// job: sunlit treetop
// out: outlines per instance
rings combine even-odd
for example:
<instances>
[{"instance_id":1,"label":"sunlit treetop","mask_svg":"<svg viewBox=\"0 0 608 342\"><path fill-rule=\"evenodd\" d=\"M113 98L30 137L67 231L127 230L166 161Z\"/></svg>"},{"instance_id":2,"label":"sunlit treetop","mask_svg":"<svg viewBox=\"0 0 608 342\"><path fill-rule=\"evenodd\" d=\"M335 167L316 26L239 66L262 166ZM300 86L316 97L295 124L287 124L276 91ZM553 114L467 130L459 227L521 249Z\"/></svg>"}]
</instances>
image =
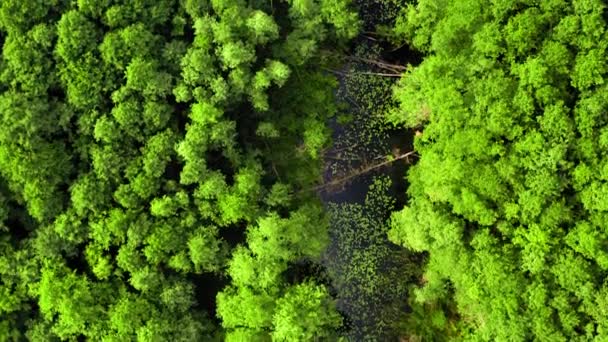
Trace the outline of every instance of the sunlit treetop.
<instances>
[{"instance_id":1,"label":"sunlit treetop","mask_svg":"<svg viewBox=\"0 0 608 342\"><path fill-rule=\"evenodd\" d=\"M606 35L605 4L600 0L564 1L443 1L425 0L409 6L397 23L394 35L428 54L423 63L406 72L394 94L400 107L389 115L395 124L422 128L415 145L422 158L409 174L411 200L404 210L394 215L391 239L415 250L430 252L431 258L426 270L426 284L418 293L420 301L451 300L450 288L458 312L472 329L464 335L483 340L517 340L546 339L562 341L606 336L608 321L604 311L597 309L604 305L606 266L606 218L605 151L606 62L603 56L608 45Z\"/></svg>"},{"instance_id":2,"label":"sunlit treetop","mask_svg":"<svg viewBox=\"0 0 608 342\"><path fill-rule=\"evenodd\" d=\"M333 94L336 81L321 71L320 49L339 49L359 31L359 21L348 0L269 1L83 0L22 1L8 0L0 2L0 205L0 340L53 339L203 341L264 332L267 339L275 328L292 337L327 336L340 322L326 288L313 282L288 284L285 273L290 263L305 258L317 260L327 241L322 209L312 196L293 196L319 179L320 151L330 143L325 122L338 111ZM247 301L252 314L270 308L263 322L249 323L253 316L239 316L240 308L220 305L214 318L215 294L224 288L225 297L256 295ZM320 299L300 310L312 318L302 326L284 313L310 291ZM331 312L327 320L314 321L315 312ZM255 263L250 275L238 263Z\"/></svg>"}]
</instances>

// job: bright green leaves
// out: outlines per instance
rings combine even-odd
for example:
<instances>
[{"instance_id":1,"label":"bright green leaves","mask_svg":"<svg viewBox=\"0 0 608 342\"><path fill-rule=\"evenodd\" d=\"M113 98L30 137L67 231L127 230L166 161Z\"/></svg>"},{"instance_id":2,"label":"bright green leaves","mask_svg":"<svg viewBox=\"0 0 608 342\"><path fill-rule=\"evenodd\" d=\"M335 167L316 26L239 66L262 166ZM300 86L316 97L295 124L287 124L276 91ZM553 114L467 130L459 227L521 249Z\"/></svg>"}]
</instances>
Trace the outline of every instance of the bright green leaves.
<instances>
[{"instance_id":1,"label":"bright green leaves","mask_svg":"<svg viewBox=\"0 0 608 342\"><path fill-rule=\"evenodd\" d=\"M124 70L132 59L137 57L144 58L152 55L161 41L160 37L155 35L151 32L142 24L135 24L120 30L111 32L106 35L102 43L99 47L104 62L112 65L121 70Z\"/></svg>"},{"instance_id":2,"label":"bright green leaves","mask_svg":"<svg viewBox=\"0 0 608 342\"><path fill-rule=\"evenodd\" d=\"M14 314L19 314L20 311L29 310L28 298L31 294L31 287L30 283L39 277L39 271L30 251L16 249L11 245L7 235L3 231L0 237L0 276L2 279L2 284L0 284L0 313L5 319L5 326L0 329L0 334L16 334L18 337L17 331L7 332L11 330L18 330L11 321L10 317Z\"/></svg>"},{"instance_id":3,"label":"bright green leaves","mask_svg":"<svg viewBox=\"0 0 608 342\"><path fill-rule=\"evenodd\" d=\"M254 203L258 199L261 191L260 182L262 171L257 165L252 165L241 168L235 176L234 184L231 188L229 193L218 196L218 206L224 222L229 223L235 223L241 219L245 219L249 221L254 217L256 209Z\"/></svg>"},{"instance_id":4,"label":"bright green leaves","mask_svg":"<svg viewBox=\"0 0 608 342\"><path fill-rule=\"evenodd\" d=\"M608 268L608 256L605 250L606 239L605 232L603 232L592 224L584 221L576 224L573 230L570 231L565 238L565 242L575 251L589 259L595 259L599 266L603 269Z\"/></svg>"},{"instance_id":5,"label":"bright green leaves","mask_svg":"<svg viewBox=\"0 0 608 342\"><path fill-rule=\"evenodd\" d=\"M38 291L40 297L39 304L42 315L50 321L56 314L57 322L52 329L53 333L62 338L67 338L72 335L84 333L89 336L95 336L101 327L90 323L99 322L97 318L104 313L103 305L108 301L110 294L101 287L92 283L84 277L77 275L64 268L58 270L49 269L43 270Z\"/></svg>"},{"instance_id":6,"label":"bright green leaves","mask_svg":"<svg viewBox=\"0 0 608 342\"><path fill-rule=\"evenodd\" d=\"M289 186L285 184L279 183L275 183L272 187L266 199L265 200L268 205L272 207L283 206L288 206L290 202L291 198Z\"/></svg>"},{"instance_id":7,"label":"bright green leaves","mask_svg":"<svg viewBox=\"0 0 608 342\"><path fill-rule=\"evenodd\" d=\"M361 23L355 13L349 11L350 2L343 0L322 0L318 1L312 0L290 0L290 15L303 22L313 22L321 18L334 26L335 33L343 38L352 38L357 34ZM322 30L319 34L326 34Z\"/></svg>"},{"instance_id":8,"label":"bright green leaves","mask_svg":"<svg viewBox=\"0 0 608 342\"><path fill-rule=\"evenodd\" d=\"M238 155L234 149L234 143L232 139L235 135L235 123L231 121L222 120L216 123L208 124L209 122L219 118L220 112L212 107L202 104L198 104L193 108L192 119L194 123L190 125L183 140L178 143L175 148L178 155L185 160L185 164L180 174L180 182L183 184L190 184L208 181L203 179L207 168L207 161L204 159L208 151L215 148L224 147L223 153L232 163L236 163ZM194 120L200 120L200 123Z\"/></svg>"},{"instance_id":9,"label":"bright green leaves","mask_svg":"<svg viewBox=\"0 0 608 342\"><path fill-rule=\"evenodd\" d=\"M38 220L42 221L50 219L62 209L65 195L57 192L59 187L65 180L65 175L70 171L69 160L65 153L64 146L60 144L49 144L41 145L35 150L29 150L13 145L8 144L0 147L0 169L3 175L7 180L12 191L18 193L25 202L31 215Z\"/></svg>"},{"instance_id":10,"label":"bright green leaves","mask_svg":"<svg viewBox=\"0 0 608 342\"><path fill-rule=\"evenodd\" d=\"M278 341L307 341L319 338L328 338L334 335L334 331L341 326L341 318L333 306L332 300L326 288L312 283L304 283L293 287L281 298L277 302L277 308L273 317L274 329L272 336L273 340Z\"/></svg>"},{"instance_id":11,"label":"bright green leaves","mask_svg":"<svg viewBox=\"0 0 608 342\"><path fill-rule=\"evenodd\" d=\"M178 282L169 287L165 288L162 292L160 297L163 304L173 311L185 311L189 309L195 303L194 296L194 286L190 283L182 282Z\"/></svg>"},{"instance_id":12,"label":"bright green leaves","mask_svg":"<svg viewBox=\"0 0 608 342\"><path fill-rule=\"evenodd\" d=\"M230 341L237 341L245 336L254 341L261 341L268 340L267 329L272 328L272 341L313 340L317 338L326 338L335 337L335 330L341 326L342 319L335 309L335 305L326 288L310 282L290 287L284 295L275 302L273 296L266 294L258 294L246 287L236 289L231 288L218 295L218 311L224 326L229 329L226 339Z\"/></svg>"},{"instance_id":13,"label":"bright green leaves","mask_svg":"<svg viewBox=\"0 0 608 342\"><path fill-rule=\"evenodd\" d=\"M214 74L214 67L213 69L214 58L209 55L210 54L203 49L199 48L190 48L182 60L182 77L187 85L193 86L193 87L213 78Z\"/></svg>"},{"instance_id":14,"label":"bright green leaves","mask_svg":"<svg viewBox=\"0 0 608 342\"><path fill-rule=\"evenodd\" d=\"M547 106L543 116L538 119L542 132L552 144L567 143L574 140L573 123L570 114L570 110L560 102Z\"/></svg>"},{"instance_id":15,"label":"bright green leaves","mask_svg":"<svg viewBox=\"0 0 608 342\"><path fill-rule=\"evenodd\" d=\"M219 56L225 67L233 69L243 64L246 64L254 61L255 57L254 51L246 46L241 42L231 42L224 45L220 51Z\"/></svg>"},{"instance_id":16,"label":"bright green leaves","mask_svg":"<svg viewBox=\"0 0 608 342\"><path fill-rule=\"evenodd\" d=\"M228 272L232 278L232 282L235 286L244 287L254 284L259 288L265 290L275 290L278 285L281 285L282 280L281 276L288 266L281 260L277 260L272 256L266 255L254 256L251 251L243 247L236 247L229 262L229 268Z\"/></svg>"},{"instance_id":17,"label":"bright green leaves","mask_svg":"<svg viewBox=\"0 0 608 342\"><path fill-rule=\"evenodd\" d=\"M276 339L316 336L326 336L325 328L336 327L340 322L339 316L333 310L325 289L320 287L309 288L308 285L295 285L299 288L292 295L287 289L288 297L283 302L275 300L286 286L283 272L287 270L288 264L306 257L314 260L319 257L328 242L326 222L319 206L307 205L293 212L289 218L281 218L276 214L271 214L258 220L257 225L249 228L247 239L249 248L239 247L235 250L229 263L228 273L231 277L234 286L218 294L218 314L222 319L223 326L229 329L229 335L239 336L245 332L235 328L246 327L249 334L256 334L274 325L274 329L282 329ZM318 297L300 309L296 315L307 318L303 325L293 326L295 316L290 316L291 305L299 305L299 301L305 293ZM240 305L240 310L236 310L236 305ZM273 314L278 316L273 322ZM275 307L280 311L276 314Z\"/></svg>"},{"instance_id":18,"label":"bright green leaves","mask_svg":"<svg viewBox=\"0 0 608 342\"><path fill-rule=\"evenodd\" d=\"M278 61L268 61L266 67L256 73L253 79L253 89L250 95L251 97L252 103L257 110L265 111L269 109L268 100L266 93L271 84L274 83L280 87L286 82L290 75L290 69L284 64Z\"/></svg>"},{"instance_id":19,"label":"bright green leaves","mask_svg":"<svg viewBox=\"0 0 608 342\"><path fill-rule=\"evenodd\" d=\"M326 145L329 139L330 133L328 129L321 123L317 121L310 120L305 122L304 141L304 145L306 149L310 154L312 158L318 158L317 151L321 150L322 147Z\"/></svg>"},{"instance_id":20,"label":"bright green leaves","mask_svg":"<svg viewBox=\"0 0 608 342\"><path fill-rule=\"evenodd\" d=\"M284 85L287 81L290 75L290 71L289 67L278 61L274 61L272 60L267 62L267 65L265 69L266 73L269 75L270 79L280 87Z\"/></svg>"},{"instance_id":21,"label":"bright green leaves","mask_svg":"<svg viewBox=\"0 0 608 342\"><path fill-rule=\"evenodd\" d=\"M46 90L56 82L56 76L52 69L52 50L53 42L56 37L56 31L52 25L41 24L34 27L24 35L9 35L4 43L3 50L3 56L7 63L8 71L11 74L4 74L2 78L13 87L28 92L33 95L43 95ZM10 79L6 79L7 75Z\"/></svg>"},{"instance_id":22,"label":"bright green leaves","mask_svg":"<svg viewBox=\"0 0 608 342\"><path fill-rule=\"evenodd\" d=\"M599 85L603 84L603 76L607 70L607 66L605 61L602 57L605 52L605 46L601 49L594 49L589 51L585 54L581 54L577 55L574 70L573 79L572 81L574 86L581 90L585 90L594 85Z\"/></svg>"},{"instance_id":23,"label":"bright green leaves","mask_svg":"<svg viewBox=\"0 0 608 342\"><path fill-rule=\"evenodd\" d=\"M215 123L220 119L223 114L221 110L207 103L197 103L192 106L192 110L190 116L193 122L193 123L204 124L211 124Z\"/></svg>"},{"instance_id":24,"label":"bright green leaves","mask_svg":"<svg viewBox=\"0 0 608 342\"><path fill-rule=\"evenodd\" d=\"M203 227L197 229L192 235L188 241L188 254L189 258L193 264L196 271L200 272L204 271L209 272L214 271L218 271L223 264L224 260L225 246L217 236L217 229L212 227Z\"/></svg>"},{"instance_id":25,"label":"bright green leaves","mask_svg":"<svg viewBox=\"0 0 608 342\"><path fill-rule=\"evenodd\" d=\"M232 8L223 13L224 18L219 21L213 21L208 18L196 18L196 29L195 48L191 48L182 62L184 69L183 77L186 83L194 87L193 92L198 101L206 100L196 93L206 90L196 86L204 82L210 83L209 89L213 102L224 103L229 99L243 93L249 92L250 98L257 110L269 110L266 95L272 81L280 86L289 78L289 69L283 63L276 61L269 62L267 67L258 71L251 70L251 64L256 61L255 47L270 43L278 38L278 26L269 15L261 11L253 11L245 18L245 11L237 11ZM227 79L213 73L213 65L216 61L220 63L222 69L230 71ZM181 84L175 91L179 94L179 98L188 98L188 88ZM218 47L210 52L211 43L208 36L213 36L215 41L219 43ZM253 89L247 89L244 85L253 77ZM234 24L241 21L245 21L245 25L241 27ZM244 33L251 33L251 42L247 39L249 35ZM207 30L210 25L213 31Z\"/></svg>"},{"instance_id":26,"label":"bright green leaves","mask_svg":"<svg viewBox=\"0 0 608 342\"><path fill-rule=\"evenodd\" d=\"M217 300L218 315L222 320L222 325L226 328L231 328L244 327L250 330L258 331L262 331L271 325L272 315L274 304L274 297L266 293L258 294L247 287L241 287L237 289L233 288L229 288L218 295Z\"/></svg>"},{"instance_id":27,"label":"bright green leaves","mask_svg":"<svg viewBox=\"0 0 608 342\"><path fill-rule=\"evenodd\" d=\"M56 50L59 56L65 61L70 62L74 62L84 55L95 51L100 41L101 33L94 23L87 19L87 17L80 12L74 10L63 14L57 25L58 42L57 40Z\"/></svg>"},{"instance_id":28,"label":"bright green leaves","mask_svg":"<svg viewBox=\"0 0 608 342\"><path fill-rule=\"evenodd\" d=\"M477 33L473 37L473 46L481 55L496 58L504 51L504 39L501 35L500 31L501 27L496 23L485 23Z\"/></svg>"},{"instance_id":29,"label":"bright green leaves","mask_svg":"<svg viewBox=\"0 0 608 342\"><path fill-rule=\"evenodd\" d=\"M273 257L285 260L293 260L304 256L313 258L319 255L323 250L328 242L327 238L324 234L327 224L324 220L318 207L308 206L300 209L292 213L289 219L282 219L276 214L265 217L259 220L257 228L251 229L248 238L249 246L253 253L259 256L272 255ZM309 238L303 239L302 230L303 230L315 237L314 239Z\"/></svg>"},{"instance_id":30,"label":"bright green leaves","mask_svg":"<svg viewBox=\"0 0 608 342\"><path fill-rule=\"evenodd\" d=\"M88 0L80 0L79 5L84 11L95 12L99 13L100 10L107 7L103 19L106 24L113 28L126 26L134 22L142 22L149 26L162 25L171 20L171 15L173 12L174 0L143 0L134 2L126 1L113 5L105 0L94 5L88 4Z\"/></svg>"},{"instance_id":31,"label":"bright green leaves","mask_svg":"<svg viewBox=\"0 0 608 342\"><path fill-rule=\"evenodd\" d=\"M245 0L209 0L214 11L215 11L226 16L226 12L230 12L228 15L235 12L242 11L245 6Z\"/></svg>"},{"instance_id":32,"label":"bright green leaves","mask_svg":"<svg viewBox=\"0 0 608 342\"><path fill-rule=\"evenodd\" d=\"M145 147L142 149L143 167L142 169L143 173L149 176L157 178L161 177L165 170L166 166L171 159L176 136L173 131L167 130L150 137L147 142Z\"/></svg>"},{"instance_id":33,"label":"bright green leaves","mask_svg":"<svg viewBox=\"0 0 608 342\"><path fill-rule=\"evenodd\" d=\"M337 35L346 38L352 38L357 35L361 24L356 13L349 11L349 2L344 0L323 0L321 3L321 13L334 27Z\"/></svg>"},{"instance_id":34,"label":"bright green leaves","mask_svg":"<svg viewBox=\"0 0 608 342\"><path fill-rule=\"evenodd\" d=\"M84 242L87 234L86 226L82 224L81 219L74 209L63 213L61 215L57 216L53 225L54 229L61 238L75 245Z\"/></svg>"},{"instance_id":35,"label":"bright green leaves","mask_svg":"<svg viewBox=\"0 0 608 342\"><path fill-rule=\"evenodd\" d=\"M553 244L552 240L556 237L551 237L551 231L544 231L541 226L534 224L525 229L522 227L516 230L515 235L512 242L522 248L522 256L521 267L529 271L533 274L537 274L543 271Z\"/></svg>"},{"instance_id":36,"label":"bright green leaves","mask_svg":"<svg viewBox=\"0 0 608 342\"><path fill-rule=\"evenodd\" d=\"M48 12L53 8L60 7L62 0L51 0L47 2L39 2L12 0L2 1L0 8L0 28L14 34L25 32L31 28L34 24L44 20Z\"/></svg>"},{"instance_id":37,"label":"bright green leaves","mask_svg":"<svg viewBox=\"0 0 608 342\"><path fill-rule=\"evenodd\" d=\"M254 11L247 20L247 26L253 34L257 42L263 44L267 43L278 38L279 32L279 28L272 17L265 13L261 11Z\"/></svg>"},{"instance_id":38,"label":"bright green leaves","mask_svg":"<svg viewBox=\"0 0 608 342\"><path fill-rule=\"evenodd\" d=\"M65 68L61 70L61 79L64 83L66 87L69 103L73 105L77 108L90 110L102 102L102 92L108 88L107 84L102 82L104 77L103 69L96 68L99 64L99 59L90 54L87 54L78 60L67 62L69 63ZM81 118L81 122L86 125L86 120L90 115L86 115Z\"/></svg>"},{"instance_id":39,"label":"bright green leaves","mask_svg":"<svg viewBox=\"0 0 608 342\"><path fill-rule=\"evenodd\" d=\"M158 71L158 67L154 62L148 61L138 58L134 58L129 64L126 69L127 87L139 92L146 98L161 98L170 94L171 90L172 76L166 73Z\"/></svg>"},{"instance_id":40,"label":"bright green leaves","mask_svg":"<svg viewBox=\"0 0 608 342\"><path fill-rule=\"evenodd\" d=\"M90 244L85 251L85 255L88 263L90 266L93 273L97 278L97 279L106 280L113 274L114 266L110 256L104 254L103 250L98 246Z\"/></svg>"},{"instance_id":41,"label":"bright green leaves","mask_svg":"<svg viewBox=\"0 0 608 342\"><path fill-rule=\"evenodd\" d=\"M157 312L152 303L140 298L131 298L127 297L119 300L116 304L112 306L109 313L111 326L119 335L126 336L133 334L153 315Z\"/></svg>"},{"instance_id":42,"label":"bright green leaves","mask_svg":"<svg viewBox=\"0 0 608 342\"><path fill-rule=\"evenodd\" d=\"M393 228L402 227L416 227L416 229L391 229L388 234L390 240L395 243L407 246L415 251L422 251L428 249L430 245L430 237L428 231L428 227L421 226L414 213L410 207L406 207L400 211L396 212L392 215L392 220L391 224ZM418 212L421 209L416 208Z\"/></svg>"},{"instance_id":43,"label":"bright green leaves","mask_svg":"<svg viewBox=\"0 0 608 342\"><path fill-rule=\"evenodd\" d=\"M75 181L70 190L71 192L71 201L73 206L79 215L85 215L88 211L97 212L103 209L103 205L107 201L109 196L107 186L104 182L97 180L94 174L85 174ZM95 193L97 196L90 196L91 193Z\"/></svg>"},{"instance_id":44,"label":"bright green leaves","mask_svg":"<svg viewBox=\"0 0 608 342\"><path fill-rule=\"evenodd\" d=\"M98 67L100 62L96 52L98 46L102 38L102 32L95 24L79 11L70 11L63 15L57 25L58 40L55 50L61 60L60 69L60 76L62 81L67 89L67 96L70 103L80 108L90 108L100 103L102 96L101 92L106 86L103 81L103 69Z\"/></svg>"},{"instance_id":45,"label":"bright green leaves","mask_svg":"<svg viewBox=\"0 0 608 342\"><path fill-rule=\"evenodd\" d=\"M43 145L60 145L60 142L55 142L47 140L51 135L60 133L70 119L71 113L61 106L57 104L47 102L42 98L19 92L8 91L0 95L0 121L5 129L0 133L0 137L6 146L11 144L19 146L30 151L44 149ZM51 125L51 123L56 123L56 125Z\"/></svg>"},{"instance_id":46,"label":"bright green leaves","mask_svg":"<svg viewBox=\"0 0 608 342\"><path fill-rule=\"evenodd\" d=\"M260 178L262 174L258 165L250 165L241 168L235 176L235 181L232 186L228 186L224 178L220 173L214 172L209 172L205 180L195 192L194 195L198 202L200 213L206 217L211 218L218 224L224 226L236 223L240 220L250 221L258 214L257 209L257 203L261 190L259 183ZM214 213L208 212L210 203L216 203L218 212ZM184 182L184 172L182 172L182 182Z\"/></svg>"},{"instance_id":47,"label":"bright green leaves","mask_svg":"<svg viewBox=\"0 0 608 342\"><path fill-rule=\"evenodd\" d=\"M604 35L606 23L600 14L606 6L600 1L541 1L534 5L517 1L468 2L427 0L410 7L397 23L395 32L418 48L431 53L419 66L408 70L394 92L400 107L388 116L392 122L412 127L424 125L414 144L422 157L408 174L410 201L404 210L393 215L390 239L416 250L431 253L425 276L428 282L418 293L418 300L429 305L439 302L449 305L454 300L468 327L462 330L463 338L487 340L523 340L534 339L569 340L605 337L605 332L593 331L593 295L603 284L607 258L603 253L607 194L605 183L605 109L607 98L604 80L606 69L602 56L607 45ZM453 289L453 295L445 292L446 279Z\"/></svg>"},{"instance_id":48,"label":"bright green leaves","mask_svg":"<svg viewBox=\"0 0 608 342\"><path fill-rule=\"evenodd\" d=\"M150 209L152 216L163 217L170 217L176 214L178 209L186 208L189 203L189 199L187 193L183 192L179 192L173 196L166 195L160 198L156 198L151 201L150 205L151 205Z\"/></svg>"},{"instance_id":49,"label":"bright green leaves","mask_svg":"<svg viewBox=\"0 0 608 342\"><path fill-rule=\"evenodd\" d=\"M110 325L109 333L103 340L116 341L128 340L147 341L153 341L159 339L167 340L184 341L200 339L211 340L211 336L207 335L211 329L205 321L206 317L200 316L196 317L185 315L181 311L189 308L192 303L192 286L182 283L175 283L162 291L159 296L160 303L144 299L135 295L124 296L110 307L108 314ZM165 312L163 306L170 308L170 312ZM182 317L179 321L174 321L176 316Z\"/></svg>"},{"instance_id":50,"label":"bright green leaves","mask_svg":"<svg viewBox=\"0 0 608 342\"><path fill-rule=\"evenodd\" d=\"M338 111L333 95L336 80L320 72L319 64L326 60L315 53L322 47L338 47L358 30L358 21L347 0L310 0L310 9L297 14L289 1L284 9L258 1L178 1L174 0L96 1L84 0L6 1L0 3L0 41L3 45L0 66L0 205L0 252L0 311L4 319L0 325L0 339L147 341L205 341L223 338L206 313L227 274L234 281L217 299L229 340L270 339L277 299L286 296L281 308L281 336L325 338L340 323L326 289L308 282L301 289L287 274L292 265L304 260L317 262L328 240L321 208L307 196L294 196L300 189L309 187L319 178L319 151L329 143L325 122ZM294 304L309 318L302 327L289 314ZM307 306L303 302L309 294L316 299ZM277 18L274 11L293 14ZM28 307L37 301L40 311Z\"/></svg>"},{"instance_id":51,"label":"bright green leaves","mask_svg":"<svg viewBox=\"0 0 608 342\"><path fill-rule=\"evenodd\" d=\"M504 34L507 46L510 52L512 51L514 57L524 57L544 38L542 33L544 32L547 23L542 12L537 8L531 7L514 16L511 17L504 28Z\"/></svg>"}]
</instances>

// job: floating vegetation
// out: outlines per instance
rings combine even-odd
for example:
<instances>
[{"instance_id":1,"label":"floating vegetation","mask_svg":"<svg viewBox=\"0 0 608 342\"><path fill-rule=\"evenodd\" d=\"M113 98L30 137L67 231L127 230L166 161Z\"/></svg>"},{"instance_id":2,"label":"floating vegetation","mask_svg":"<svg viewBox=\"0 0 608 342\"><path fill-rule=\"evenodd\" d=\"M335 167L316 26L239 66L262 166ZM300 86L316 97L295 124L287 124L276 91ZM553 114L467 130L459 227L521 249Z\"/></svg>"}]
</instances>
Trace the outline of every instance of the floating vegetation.
<instances>
[{"instance_id":1,"label":"floating vegetation","mask_svg":"<svg viewBox=\"0 0 608 342\"><path fill-rule=\"evenodd\" d=\"M418 273L419 267L413 266L421 263L421 256L412 253L389 242L386 236L388 229L387 220L395 206L395 200L390 192L391 184L390 177L380 176L374 179L363 204L353 203L329 204L329 214L331 223L330 234L330 245L324 257L330 276L337 291L337 307L346 317L346 335L355 341L370 340L386 341L396 337L395 324L405 319L408 310L407 301L408 285L420 277Z\"/></svg>"}]
</instances>

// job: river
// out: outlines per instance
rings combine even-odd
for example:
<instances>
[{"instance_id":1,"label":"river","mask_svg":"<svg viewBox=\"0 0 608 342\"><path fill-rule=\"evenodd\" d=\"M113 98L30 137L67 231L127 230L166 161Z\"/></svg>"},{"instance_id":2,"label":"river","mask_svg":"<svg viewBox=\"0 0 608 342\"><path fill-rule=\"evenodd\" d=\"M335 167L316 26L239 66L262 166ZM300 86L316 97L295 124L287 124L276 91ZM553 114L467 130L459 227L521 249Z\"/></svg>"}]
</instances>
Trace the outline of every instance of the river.
<instances>
[{"instance_id":1,"label":"river","mask_svg":"<svg viewBox=\"0 0 608 342\"><path fill-rule=\"evenodd\" d=\"M350 178L348 182L338 184L322 189L319 194L328 211L330 219L330 243L324 255L323 262L337 297L337 307L346 319L343 334L353 341L397 341L399 336L397 325L406 318L408 310L407 302L409 285L415 279L420 257L392 243L387 239L388 221L392 212L403 207L406 199L407 182L405 176L409 165L414 162L416 158L402 159L390 163L388 159L413 150L413 131L403 129L388 129L383 117L386 103L390 103L391 88L396 79L382 78L373 75L357 74L363 70L376 70L368 65L348 63L340 71L340 88L337 93L339 101L348 103L346 113L350 118L349 124L333 118L329 124L333 131L333 147L325 153L325 184L330 184L337 179ZM369 169L371 164L371 171L349 178L352 173ZM370 47L371 54L377 54L381 49ZM380 167L372 167L380 164L385 164ZM370 44L367 40L361 44Z\"/></svg>"}]
</instances>

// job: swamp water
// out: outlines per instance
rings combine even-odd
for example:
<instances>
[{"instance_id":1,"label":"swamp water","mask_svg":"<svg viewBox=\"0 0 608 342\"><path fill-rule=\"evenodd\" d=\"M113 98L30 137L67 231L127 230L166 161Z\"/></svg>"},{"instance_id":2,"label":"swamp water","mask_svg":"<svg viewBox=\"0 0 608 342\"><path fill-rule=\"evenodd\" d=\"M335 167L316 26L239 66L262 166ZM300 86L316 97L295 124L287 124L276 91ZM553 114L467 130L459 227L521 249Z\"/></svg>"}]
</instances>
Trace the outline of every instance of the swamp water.
<instances>
[{"instance_id":1,"label":"swamp water","mask_svg":"<svg viewBox=\"0 0 608 342\"><path fill-rule=\"evenodd\" d=\"M398 341L396 323L404 320L408 312L407 298L409 286L416 276L415 270L408 266L420 262L420 257L390 242L387 236L391 212L404 207L407 185L405 177L408 166L415 161L415 157L390 161L412 150L413 131L389 129L382 117L385 103L390 100L392 86L395 80L360 73L361 70L370 70L368 66L359 64L348 64L343 69L337 99L347 103L348 120L333 119L330 123L333 133L333 147L325 153L324 181L327 186L319 189L319 194L328 211L330 219L330 243L323 257L323 263L338 301L338 310L345 316L344 335L353 341Z\"/></svg>"}]
</instances>

